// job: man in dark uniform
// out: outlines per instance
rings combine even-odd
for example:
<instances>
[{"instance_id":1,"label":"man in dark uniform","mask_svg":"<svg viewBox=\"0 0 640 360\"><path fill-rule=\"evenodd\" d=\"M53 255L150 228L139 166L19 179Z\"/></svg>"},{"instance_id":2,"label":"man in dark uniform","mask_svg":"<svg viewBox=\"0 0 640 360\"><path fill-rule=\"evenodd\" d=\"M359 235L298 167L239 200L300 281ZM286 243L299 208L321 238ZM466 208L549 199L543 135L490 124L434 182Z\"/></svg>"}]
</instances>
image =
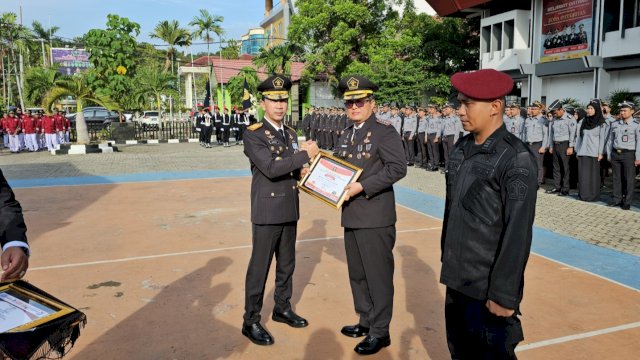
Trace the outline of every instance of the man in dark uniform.
<instances>
[{"instance_id":1,"label":"man in dark uniform","mask_svg":"<svg viewBox=\"0 0 640 360\"><path fill-rule=\"evenodd\" d=\"M0 282L7 282L21 279L26 273L28 266L29 248L26 235L27 228L25 224L20 204L15 198L14 194L0 169L0 244L2 248L2 253L0 259L1 269Z\"/></svg>"},{"instance_id":2,"label":"man in dark uniform","mask_svg":"<svg viewBox=\"0 0 640 360\"><path fill-rule=\"evenodd\" d=\"M220 113L218 106L217 105L214 107L215 111L213 117L215 132L216 137L216 141L218 145L223 145L222 121L222 116Z\"/></svg>"},{"instance_id":3,"label":"man in dark uniform","mask_svg":"<svg viewBox=\"0 0 640 360\"><path fill-rule=\"evenodd\" d=\"M537 192L537 167L534 155L524 143L506 129L502 119L505 106L504 96L511 92L514 81L507 75L492 69L484 69L475 72L454 74L451 79L452 85L459 91L460 115L464 129L470 132L457 143L450 156L446 171L446 198L442 238L442 259L441 283L447 286L445 304L446 331L449 349L453 359L515 359L515 346L524 338L518 315L523 293L524 272L530 250Z\"/></svg>"},{"instance_id":4,"label":"man in dark uniform","mask_svg":"<svg viewBox=\"0 0 640 360\"><path fill-rule=\"evenodd\" d=\"M335 155L363 169L362 173L357 182L347 186L347 199L342 207L341 224L344 228L344 236L350 283L354 300L355 309L359 316L359 322L355 325L343 327L341 331L344 335L352 337L368 336L353 349L360 354L372 354L390 345L389 326L392 314L394 289L393 284L394 262L392 251L395 243L396 233L395 224L396 220L395 201L393 184L403 178L407 171L406 161L401 140L393 126L389 123L382 120L377 120L373 110L375 106L374 92L379 88L368 79L360 76L351 76L341 80L338 85L339 91L343 92L348 118L354 122L345 129L339 140Z\"/></svg>"},{"instance_id":5,"label":"man in dark uniform","mask_svg":"<svg viewBox=\"0 0 640 360\"><path fill-rule=\"evenodd\" d=\"M274 252L276 256L276 285L274 297L275 303L272 319L297 328L308 326L307 321L295 313L292 309L290 301L292 294L292 277L295 265L295 246L299 205L297 182L301 175L301 168L318 154L319 150L315 142L306 142L299 147L295 130L283 125L283 119L287 111L288 92L291 87L291 80L281 75L274 75L262 82L256 89L263 95L261 105L265 112L263 121L248 127L244 140L244 152L250 161L252 176L251 194L252 252L246 276L245 291L245 312L242 333L257 345L270 345L274 343L273 338L260 324L265 284Z\"/></svg>"}]
</instances>

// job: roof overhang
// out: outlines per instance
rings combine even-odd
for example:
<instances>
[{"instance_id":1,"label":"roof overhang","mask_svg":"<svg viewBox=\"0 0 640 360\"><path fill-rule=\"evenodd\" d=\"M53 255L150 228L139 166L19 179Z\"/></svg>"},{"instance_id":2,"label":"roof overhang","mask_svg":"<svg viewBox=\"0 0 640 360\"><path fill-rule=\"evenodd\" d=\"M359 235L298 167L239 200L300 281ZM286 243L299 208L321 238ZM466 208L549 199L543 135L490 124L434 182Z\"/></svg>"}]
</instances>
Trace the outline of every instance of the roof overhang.
<instances>
[{"instance_id":1,"label":"roof overhang","mask_svg":"<svg viewBox=\"0 0 640 360\"><path fill-rule=\"evenodd\" d=\"M490 2L492 0L425 0L434 10L439 16L448 16L459 12L463 12L468 9L482 4Z\"/></svg>"}]
</instances>

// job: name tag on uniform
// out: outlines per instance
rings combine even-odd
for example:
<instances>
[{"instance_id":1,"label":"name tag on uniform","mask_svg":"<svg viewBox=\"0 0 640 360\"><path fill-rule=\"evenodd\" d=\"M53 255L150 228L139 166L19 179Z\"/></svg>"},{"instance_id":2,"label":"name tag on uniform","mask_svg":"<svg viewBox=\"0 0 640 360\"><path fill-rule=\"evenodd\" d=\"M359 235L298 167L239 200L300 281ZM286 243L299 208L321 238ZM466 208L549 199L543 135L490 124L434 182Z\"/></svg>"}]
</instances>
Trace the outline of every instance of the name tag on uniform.
<instances>
[{"instance_id":1,"label":"name tag on uniform","mask_svg":"<svg viewBox=\"0 0 640 360\"><path fill-rule=\"evenodd\" d=\"M628 135L623 135L622 138L622 142L628 142Z\"/></svg>"}]
</instances>

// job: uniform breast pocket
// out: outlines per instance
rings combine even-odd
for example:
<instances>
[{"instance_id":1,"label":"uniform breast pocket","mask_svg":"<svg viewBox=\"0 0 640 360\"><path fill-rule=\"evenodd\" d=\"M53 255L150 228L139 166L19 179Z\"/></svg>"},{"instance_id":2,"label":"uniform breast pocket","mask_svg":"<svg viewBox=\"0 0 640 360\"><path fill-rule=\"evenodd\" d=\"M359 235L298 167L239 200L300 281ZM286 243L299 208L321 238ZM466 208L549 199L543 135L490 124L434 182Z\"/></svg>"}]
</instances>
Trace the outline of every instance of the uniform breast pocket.
<instances>
[{"instance_id":1,"label":"uniform breast pocket","mask_svg":"<svg viewBox=\"0 0 640 360\"><path fill-rule=\"evenodd\" d=\"M492 225L496 223L501 216L500 207L500 194L487 185L484 181L477 178L467 191L461 201L462 207L472 214L482 222L488 225Z\"/></svg>"}]
</instances>

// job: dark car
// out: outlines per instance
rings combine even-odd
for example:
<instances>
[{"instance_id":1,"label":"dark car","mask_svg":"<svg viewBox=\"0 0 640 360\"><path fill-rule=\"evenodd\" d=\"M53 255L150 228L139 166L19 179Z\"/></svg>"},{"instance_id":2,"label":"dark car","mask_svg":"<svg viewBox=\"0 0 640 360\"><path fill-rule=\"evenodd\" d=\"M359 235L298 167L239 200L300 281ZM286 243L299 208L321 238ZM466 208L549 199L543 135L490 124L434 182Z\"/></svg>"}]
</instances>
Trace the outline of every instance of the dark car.
<instances>
[{"instance_id":1,"label":"dark car","mask_svg":"<svg viewBox=\"0 0 640 360\"><path fill-rule=\"evenodd\" d=\"M108 126L111 122L118 122L118 112L110 111L103 107L87 107L82 110L86 124L88 128L104 128ZM75 128L75 124L77 112L66 116L71 122L73 128Z\"/></svg>"}]
</instances>

